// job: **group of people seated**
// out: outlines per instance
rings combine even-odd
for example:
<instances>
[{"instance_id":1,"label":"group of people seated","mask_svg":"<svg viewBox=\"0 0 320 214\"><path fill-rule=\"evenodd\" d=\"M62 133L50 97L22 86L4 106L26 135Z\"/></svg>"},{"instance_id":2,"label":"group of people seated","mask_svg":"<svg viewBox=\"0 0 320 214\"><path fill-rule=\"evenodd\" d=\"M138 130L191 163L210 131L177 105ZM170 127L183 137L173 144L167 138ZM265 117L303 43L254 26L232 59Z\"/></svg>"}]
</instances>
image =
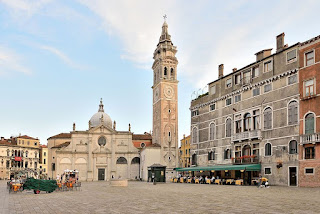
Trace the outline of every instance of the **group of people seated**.
<instances>
[{"instance_id":1,"label":"group of people seated","mask_svg":"<svg viewBox=\"0 0 320 214\"><path fill-rule=\"evenodd\" d=\"M181 182L181 178L183 179L183 183L189 183L187 182L204 184L209 183L208 181L210 180L210 183L214 183L216 179L217 179L219 179L219 176L217 176L217 178L215 178L213 175L212 177L206 176L182 176L180 173L177 178L178 181L176 182Z\"/></svg>"}]
</instances>

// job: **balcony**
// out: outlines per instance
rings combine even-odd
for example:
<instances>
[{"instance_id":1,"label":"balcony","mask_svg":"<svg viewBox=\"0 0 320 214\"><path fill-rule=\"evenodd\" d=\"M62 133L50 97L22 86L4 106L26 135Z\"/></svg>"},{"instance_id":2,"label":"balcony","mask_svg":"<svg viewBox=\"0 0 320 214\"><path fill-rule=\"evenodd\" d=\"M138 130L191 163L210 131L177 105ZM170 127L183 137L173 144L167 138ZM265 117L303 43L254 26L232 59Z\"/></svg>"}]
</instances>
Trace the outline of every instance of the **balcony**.
<instances>
[{"instance_id":1,"label":"balcony","mask_svg":"<svg viewBox=\"0 0 320 214\"><path fill-rule=\"evenodd\" d=\"M316 144L314 143L320 142L320 133L315 133L313 134L309 134L301 135L300 138L300 144Z\"/></svg>"},{"instance_id":2,"label":"balcony","mask_svg":"<svg viewBox=\"0 0 320 214\"><path fill-rule=\"evenodd\" d=\"M255 164L259 163L259 156L253 155L249 156L244 156L233 158L232 159L232 163L235 164Z\"/></svg>"},{"instance_id":3,"label":"balcony","mask_svg":"<svg viewBox=\"0 0 320 214\"><path fill-rule=\"evenodd\" d=\"M261 138L261 130L251 130L253 131L248 131L244 132L236 133L232 135L232 140L233 142L238 141L240 142L246 140L257 139Z\"/></svg>"}]
</instances>

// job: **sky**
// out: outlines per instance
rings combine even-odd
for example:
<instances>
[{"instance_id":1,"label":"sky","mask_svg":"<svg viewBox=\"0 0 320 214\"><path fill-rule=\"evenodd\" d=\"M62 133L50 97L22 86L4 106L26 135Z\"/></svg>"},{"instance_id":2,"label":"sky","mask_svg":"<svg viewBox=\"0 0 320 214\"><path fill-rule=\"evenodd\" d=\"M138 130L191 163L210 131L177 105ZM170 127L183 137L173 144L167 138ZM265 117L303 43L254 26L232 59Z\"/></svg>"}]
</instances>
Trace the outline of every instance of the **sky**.
<instances>
[{"instance_id":1,"label":"sky","mask_svg":"<svg viewBox=\"0 0 320 214\"><path fill-rule=\"evenodd\" d=\"M88 122L92 115L98 111L99 99L103 99L105 111L117 124L117 130L127 131L129 122L134 133L144 133L152 130L152 96L153 72L151 68L153 61L153 53L158 42L165 13L173 44L177 46L178 72L179 139L190 133L190 103L195 94L206 93L208 83L218 78L218 64L224 64L226 74L232 72L232 68L241 68L255 61L255 53L265 48L275 48L277 35L285 31L285 43L290 45L307 40L320 34L318 12L320 8L320 1L312 0L296 1L292 0L266 1L242 0L226 1L202 0L197 1L185 0L164 0L160 1L140 0L68 0L0 0L0 135L7 138L21 134L39 138L42 144L46 144L49 137L62 132L72 131L72 124L76 122L76 130L88 130Z\"/></svg>"}]
</instances>

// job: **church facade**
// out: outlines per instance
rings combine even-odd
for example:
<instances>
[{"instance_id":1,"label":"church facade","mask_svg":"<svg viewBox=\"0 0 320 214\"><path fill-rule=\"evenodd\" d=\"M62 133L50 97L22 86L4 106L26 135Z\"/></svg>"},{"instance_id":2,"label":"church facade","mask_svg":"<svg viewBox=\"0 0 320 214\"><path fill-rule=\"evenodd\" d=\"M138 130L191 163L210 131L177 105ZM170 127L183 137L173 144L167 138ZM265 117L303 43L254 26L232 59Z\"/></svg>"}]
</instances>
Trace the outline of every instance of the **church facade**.
<instances>
[{"instance_id":1,"label":"church facade","mask_svg":"<svg viewBox=\"0 0 320 214\"><path fill-rule=\"evenodd\" d=\"M139 148L135 147L132 141L132 135L129 124L129 131L120 131L116 130L116 124L112 122L111 118L104 111L102 100L101 99L98 112L93 115L89 122L89 129L85 131L77 131L74 124L72 133L62 133L48 138L48 146L50 149L49 165L51 166L51 175L54 179L58 174L60 175L67 169L75 169L79 171L79 180L84 181L91 181L117 179L121 178L128 179L139 179L139 167L140 163Z\"/></svg>"}]
</instances>

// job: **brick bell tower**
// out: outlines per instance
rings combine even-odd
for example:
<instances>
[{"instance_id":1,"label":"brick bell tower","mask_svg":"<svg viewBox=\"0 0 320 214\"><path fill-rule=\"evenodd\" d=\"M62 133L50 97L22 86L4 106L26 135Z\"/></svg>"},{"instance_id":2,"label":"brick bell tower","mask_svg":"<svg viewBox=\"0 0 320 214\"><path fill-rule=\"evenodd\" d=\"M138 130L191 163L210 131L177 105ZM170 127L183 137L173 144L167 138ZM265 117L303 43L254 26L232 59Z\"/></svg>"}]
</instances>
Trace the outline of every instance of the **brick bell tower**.
<instances>
[{"instance_id":1,"label":"brick bell tower","mask_svg":"<svg viewBox=\"0 0 320 214\"><path fill-rule=\"evenodd\" d=\"M168 32L168 24L164 21L161 35L153 56L154 62L152 67L154 75L153 80L153 131L152 142L161 145L160 163L166 167L166 178L168 179L174 176L175 174L174 168L178 166L178 92L177 69L178 60L175 56L177 52L177 47L172 44L171 37Z\"/></svg>"}]
</instances>

